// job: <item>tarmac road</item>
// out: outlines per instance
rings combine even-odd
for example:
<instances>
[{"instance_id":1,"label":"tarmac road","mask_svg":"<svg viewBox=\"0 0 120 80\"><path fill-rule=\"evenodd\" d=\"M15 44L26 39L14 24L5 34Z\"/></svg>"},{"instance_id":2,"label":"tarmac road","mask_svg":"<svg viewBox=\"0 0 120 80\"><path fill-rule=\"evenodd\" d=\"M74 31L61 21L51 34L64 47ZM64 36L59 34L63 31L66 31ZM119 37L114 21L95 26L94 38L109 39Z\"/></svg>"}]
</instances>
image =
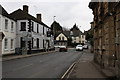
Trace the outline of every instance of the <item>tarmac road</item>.
<instances>
[{"instance_id":1,"label":"tarmac road","mask_svg":"<svg viewBox=\"0 0 120 80\"><path fill-rule=\"evenodd\" d=\"M81 56L82 54L82 52L76 51L73 49L69 49L68 52L55 52L48 54L41 55L29 57L26 58L16 59L8 61L3 61L2 66L3 74L2 72L2 77L5 78L60 78L73 62L77 61Z\"/></svg>"}]
</instances>

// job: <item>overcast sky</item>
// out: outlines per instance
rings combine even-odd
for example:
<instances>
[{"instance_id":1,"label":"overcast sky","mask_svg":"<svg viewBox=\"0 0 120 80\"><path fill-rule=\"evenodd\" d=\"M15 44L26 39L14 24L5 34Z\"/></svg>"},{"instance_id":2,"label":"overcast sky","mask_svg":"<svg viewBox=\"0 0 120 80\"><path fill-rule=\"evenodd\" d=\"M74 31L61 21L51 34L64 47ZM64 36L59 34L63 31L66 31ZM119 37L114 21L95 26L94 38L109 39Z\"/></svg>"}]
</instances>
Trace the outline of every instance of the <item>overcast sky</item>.
<instances>
[{"instance_id":1,"label":"overcast sky","mask_svg":"<svg viewBox=\"0 0 120 80\"><path fill-rule=\"evenodd\" d=\"M91 23L93 19L92 10L88 8L88 3L89 5L90 0L36 0L38 1L34 0L26 0L26 3L25 0L10 0L12 1L8 0L1 0L0 3L5 9L9 13L10 13L20 8L20 9L24 9L21 7L24 5L28 5L29 7L29 13L34 16L35 16L35 18L37 13L41 13L42 15L42 21L49 26L52 24L53 20L53 16L56 16L55 19L58 23L59 22L62 27L70 28L76 23L79 27L81 31L87 30L90 29L90 21Z\"/></svg>"}]
</instances>

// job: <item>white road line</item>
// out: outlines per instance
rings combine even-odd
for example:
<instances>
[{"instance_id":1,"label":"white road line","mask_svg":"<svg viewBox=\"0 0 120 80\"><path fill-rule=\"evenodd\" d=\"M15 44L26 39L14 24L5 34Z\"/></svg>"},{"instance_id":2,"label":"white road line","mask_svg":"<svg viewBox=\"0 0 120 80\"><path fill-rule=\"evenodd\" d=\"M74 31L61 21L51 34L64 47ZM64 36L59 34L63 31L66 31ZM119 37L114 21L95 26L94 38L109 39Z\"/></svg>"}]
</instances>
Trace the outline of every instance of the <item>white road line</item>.
<instances>
[{"instance_id":1,"label":"white road line","mask_svg":"<svg viewBox=\"0 0 120 80\"><path fill-rule=\"evenodd\" d=\"M62 79L65 77L72 68L76 63L75 61L67 70L63 75L61 78Z\"/></svg>"},{"instance_id":2,"label":"white road line","mask_svg":"<svg viewBox=\"0 0 120 80\"><path fill-rule=\"evenodd\" d=\"M68 79L71 72L72 72L76 64L77 63L78 63L80 59L79 59L73 63L63 75L61 78L61 80L64 78L65 78L66 74ZM83 53L82 54L80 57L82 57ZM70 71L70 72L69 73L69 71ZM67 76L67 74L68 74L68 75Z\"/></svg>"}]
</instances>

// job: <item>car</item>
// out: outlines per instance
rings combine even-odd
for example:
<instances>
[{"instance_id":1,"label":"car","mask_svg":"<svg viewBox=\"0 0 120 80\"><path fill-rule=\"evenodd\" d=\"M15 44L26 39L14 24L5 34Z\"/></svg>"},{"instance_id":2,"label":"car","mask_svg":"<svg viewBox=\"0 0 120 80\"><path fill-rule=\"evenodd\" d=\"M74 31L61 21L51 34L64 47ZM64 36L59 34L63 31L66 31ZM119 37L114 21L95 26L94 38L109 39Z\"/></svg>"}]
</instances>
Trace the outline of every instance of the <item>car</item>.
<instances>
[{"instance_id":1,"label":"car","mask_svg":"<svg viewBox=\"0 0 120 80\"><path fill-rule=\"evenodd\" d=\"M77 45L76 47L76 51L83 51L83 46L81 45Z\"/></svg>"},{"instance_id":2,"label":"car","mask_svg":"<svg viewBox=\"0 0 120 80\"><path fill-rule=\"evenodd\" d=\"M88 49L88 45L84 45L83 47L84 49Z\"/></svg>"},{"instance_id":3,"label":"car","mask_svg":"<svg viewBox=\"0 0 120 80\"><path fill-rule=\"evenodd\" d=\"M59 52L65 51L66 53L67 51L67 47L65 46L59 46Z\"/></svg>"},{"instance_id":4,"label":"car","mask_svg":"<svg viewBox=\"0 0 120 80\"><path fill-rule=\"evenodd\" d=\"M59 48L59 45L56 45L53 47L58 48Z\"/></svg>"}]
</instances>

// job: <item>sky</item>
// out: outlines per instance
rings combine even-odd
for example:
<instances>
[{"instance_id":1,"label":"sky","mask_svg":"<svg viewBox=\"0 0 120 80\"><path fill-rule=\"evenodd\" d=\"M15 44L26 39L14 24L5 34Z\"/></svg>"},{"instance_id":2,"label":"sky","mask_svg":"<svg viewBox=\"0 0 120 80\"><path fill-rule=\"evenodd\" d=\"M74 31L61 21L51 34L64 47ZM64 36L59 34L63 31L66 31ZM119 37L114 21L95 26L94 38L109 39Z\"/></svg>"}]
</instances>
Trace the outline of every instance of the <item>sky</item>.
<instances>
[{"instance_id":1,"label":"sky","mask_svg":"<svg viewBox=\"0 0 120 80\"><path fill-rule=\"evenodd\" d=\"M54 20L58 22L61 26L69 29L72 28L75 23L77 24L81 31L82 31L86 30L85 31L89 30L91 26L90 23L91 22L93 21L93 17L92 10L88 8L89 2L92 0L1 0L0 3L8 13L11 13L16 10L20 8L21 9L23 9L23 5L28 5L29 7L29 14L33 15L35 18L37 13L41 13L42 15L42 21L49 26L53 23ZM54 17L55 16L57 17Z\"/></svg>"}]
</instances>

